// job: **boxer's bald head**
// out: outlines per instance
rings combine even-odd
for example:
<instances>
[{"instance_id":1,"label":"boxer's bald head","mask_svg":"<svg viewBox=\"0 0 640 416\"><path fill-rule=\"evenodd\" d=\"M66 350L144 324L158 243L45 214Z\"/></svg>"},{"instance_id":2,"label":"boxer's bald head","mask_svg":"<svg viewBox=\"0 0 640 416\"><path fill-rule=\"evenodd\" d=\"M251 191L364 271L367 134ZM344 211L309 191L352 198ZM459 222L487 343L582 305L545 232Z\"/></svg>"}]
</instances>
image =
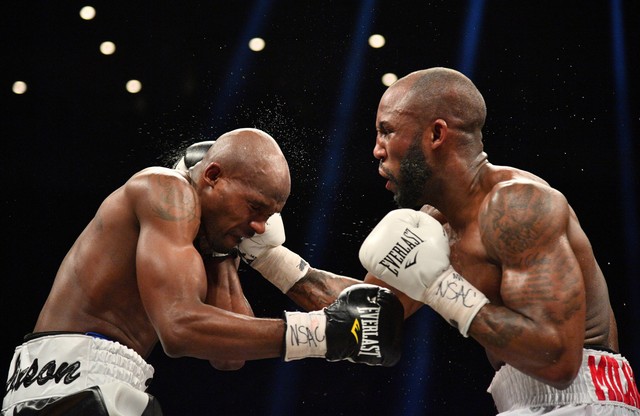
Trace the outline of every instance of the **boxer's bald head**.
<instances>
[{"instance_id":1,"label":"boxer's bald head","mask_svg":"<svg viewBox=\"0 0 640 416\"><path fill-rule=\"evenodd\" d=\"M245 238L264 232L267 219L274 213L282 210L290 193L291 182L288 164L279 146L271 136L260 130L249 128L243 128L228 132L219 137L207 152L202 161L198 163L190 170L189 175L199 197L201 212L201 227L210 247L219 252L226 252Z\"/></svg>"},{"instance_id":2,"label":"boxer's bald head","mask_svg":"<svg viewBox=\"0 0 640 416\"><path fill-rule=\"evenodd\" d=\"M291 186L290 174L288 164L277 142L268 134L261 130L250 128L242 128L225 133L216 140L204 157L201 163L195 166L192 172L192 176L195 180L203 174L214 163L220 171L217 175L230 179L239 180L284 204L289 195Z\"/></svg>"},{"instance_id":3,"label":"boxer's bald head","mask_svg":"<svg viewBox=\"0 0 640 416\"><path fill-rule=\"evenodd\" d=\"M402 78L389 89L402 88L406 93L403 97L404 105L411 110L426 123L435 118L443 118L453 127L458 128L467 133L475 133L480 131L484 124L486 116L486 106L483 97L472 81L463 74L455 70L441 67L436 67L413 72Z\"/></svg>"}]
</instances>

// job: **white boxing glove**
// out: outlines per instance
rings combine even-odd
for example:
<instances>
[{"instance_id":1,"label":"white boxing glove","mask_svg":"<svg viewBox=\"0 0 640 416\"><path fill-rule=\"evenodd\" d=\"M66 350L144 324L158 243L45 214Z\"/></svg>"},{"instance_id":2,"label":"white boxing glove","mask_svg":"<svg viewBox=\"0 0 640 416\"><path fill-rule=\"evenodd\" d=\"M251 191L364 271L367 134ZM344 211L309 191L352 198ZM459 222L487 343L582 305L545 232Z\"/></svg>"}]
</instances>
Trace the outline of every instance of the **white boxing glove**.
<instances>
[{"instance_id":1,"label":"white boxing glove","mask_svg":"<svg viewBox=\"0 0 640 416\"><path fill-rule=\"evenodd\" d=\"M363 266L373 275L412 298L430 306L466 337L472 321L480 309L489 302L485 295L474 287L452 268L449 258L450 250L448 238L441 224L431 216L423 212L409 209L397 209L387 214L372 231L361 246L359 257Z\"/></svg>"},{"instance_id":2,"label":"white boxing glove","mask_svg":"<svg viewBox=\"0 0 640 416\"><path fill-rule=\"evenodd\" d=\"M240 255L245 262L250 265L267 250L280 246L284 243L286 239L284 227L280 213L275 213L267 219L265 226L265 232L261 234L256 234L250 238L242 240L238 247Z\"/></svg>"},{"instance_id":3,"label":"white boxing glove","mask_svg":"<svg viewBox=\"0 0 640 416\"><path fill-rule=\"evenodd\" d=\"M238 251L242 259L285 294L299 280L305 276L310 267L308 263L297 254L282 246L285 240L285 231L280 213L275 213L267 220L265 232L243 240L238 246Z\"/></svg>"}]
</instances>

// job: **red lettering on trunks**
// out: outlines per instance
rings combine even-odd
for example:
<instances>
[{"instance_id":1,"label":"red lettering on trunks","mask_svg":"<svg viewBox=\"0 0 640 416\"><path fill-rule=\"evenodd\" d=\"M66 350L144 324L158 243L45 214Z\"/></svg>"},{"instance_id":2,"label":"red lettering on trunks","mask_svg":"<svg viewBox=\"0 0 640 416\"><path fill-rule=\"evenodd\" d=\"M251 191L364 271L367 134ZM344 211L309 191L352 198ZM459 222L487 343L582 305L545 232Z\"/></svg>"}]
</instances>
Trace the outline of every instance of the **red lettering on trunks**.
<instances>
[{"instance_id":1,"label":"red lettering on trunks","mask_svg":"<svg viewBox=\"0 0 640 416\"><path fill-rule=\"evenodd\" d=\"M593 355L588 355L588 364L595 390L598 400L607 401L605 400L622 402L635 407L640 408L640 396L634 379L633 372L629 364L623 361L620 363L614 358L610 356L603 356L597 357Z\"/></svg>"}]
</instances>

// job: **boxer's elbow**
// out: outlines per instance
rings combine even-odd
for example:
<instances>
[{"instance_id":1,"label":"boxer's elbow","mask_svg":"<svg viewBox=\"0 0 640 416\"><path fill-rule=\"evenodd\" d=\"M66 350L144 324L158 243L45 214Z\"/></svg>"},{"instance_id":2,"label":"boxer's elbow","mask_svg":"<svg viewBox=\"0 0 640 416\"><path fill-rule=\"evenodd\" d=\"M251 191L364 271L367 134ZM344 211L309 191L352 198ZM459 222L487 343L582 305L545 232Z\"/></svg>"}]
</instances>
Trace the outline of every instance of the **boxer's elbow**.
<instances>
[{"instance_id":1,"label":"boxer's elbow","mask_svg":"<svg viewBox=\"0 0 640 416\"><path fill-rule=\"evenodd\" d=\"M205 347L198 347L197 337L187 331L167 331L161 339L161 344L166 355L172 358L191 357L195 358L208 359L211 366L220 371L233 371L241 369L245 365L245 360L237 360L226 358L226 354L222 354L214 349ZM213 355L220 356L219 358L211 358Z\"/></svg>"},{"instance_id":2,"label":"boxer's elbow","mask_svg":"<svg viewBox=\"0 0 640 416\"><path fill-rule=\"evenodd\" d=\"M195 356L197 345L197 335L191 325L188 324L190 318L184 317L184 319L174 319L165 323L157 327L158 338L166 355L172 358L177 358L189 356Z\"/></svg>"},{"instance_id":3,"label":"boxer's elbow","mask_svg":"<svg viewBox=\"0 0 640 416\"><path fill-rule=\"evenodd\" d=\"M563 390L568 388L573 382L577 376L579 367L576 370L571 367L563 366L558 366L557 368L553 368L546 372L543 376L543 381L547 384L556 389Z\"/></svg>"},{"instance_id":4,"label":"boxer's elbow","mask_svg":"<svg viewBox=\"0 0 640 416\"><path fill-rule=\"evenodd\" d=\"M209 315L204 316L200 314L186 311L180 315L174 314L172 319L167 321L162 325L157 326L158 337L165 354L172 358L190 357L208 360L213 367L219 370L229 371L238 370L244 366L244 357L238 355L238 349L229 347L229 329L222 325L213 325L214 319Z\"/></svg>"},{"instance_id":5,"label":"boxer's elbow","mask_svg":"<svg viewBox=\"0 0 640 416\"><path fill-rule=\"evenodd\" d=\"M161 332L159 335L159 340L166 355L172 358L177 358L189 356L189 346L188 340L183 332L179 330L169 329Z\"/></svg>"},{"instance_id":6,"label":"boxer's elbow","mask_svg":"<svg viewBox=\"0 0 640 416\"><path fill-rule=\"evenodd\" d=\"M540 377L542 381L554 388L561 390L568 388L573 382L577 376L581 366L582 361L581 356L581 349L580 354L564 351L558 354L558 358L552 361L545 366L541 372Z\"/></svg>"}]
</instances>

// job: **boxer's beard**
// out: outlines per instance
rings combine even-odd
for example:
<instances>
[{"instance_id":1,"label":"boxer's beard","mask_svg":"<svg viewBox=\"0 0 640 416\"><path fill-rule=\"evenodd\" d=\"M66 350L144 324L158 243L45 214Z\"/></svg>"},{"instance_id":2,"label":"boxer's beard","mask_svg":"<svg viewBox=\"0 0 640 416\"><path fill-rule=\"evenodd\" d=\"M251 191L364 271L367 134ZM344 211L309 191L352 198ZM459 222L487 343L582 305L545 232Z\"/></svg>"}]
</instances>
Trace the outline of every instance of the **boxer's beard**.
<instances>
[{"instance_id":1,"label":"boxer's beard","mask_svg":"<svg viewBox=\"0 0 640 416\"><path fill-rule=\"evenodd\" d=\"M399 178L393 178L397 185L397 191L394 196L395 203L401 208L406 208L419 209L424 203L423 190L426 183L432 175L432 172L428 165L428 162L421 147L421 134L417 134L400 163Z\"/></svg>"}]
</instances>

